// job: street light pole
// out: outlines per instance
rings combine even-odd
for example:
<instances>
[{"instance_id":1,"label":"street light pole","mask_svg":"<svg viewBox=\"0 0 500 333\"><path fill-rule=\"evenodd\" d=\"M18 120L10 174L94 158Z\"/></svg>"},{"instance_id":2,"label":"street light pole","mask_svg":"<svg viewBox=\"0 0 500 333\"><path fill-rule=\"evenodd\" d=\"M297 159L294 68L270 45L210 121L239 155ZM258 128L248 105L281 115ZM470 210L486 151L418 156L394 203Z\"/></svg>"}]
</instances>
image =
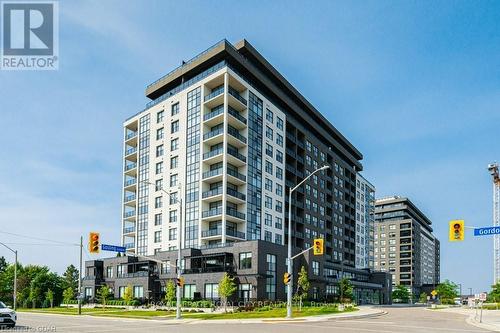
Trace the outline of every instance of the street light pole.
<instances>
[{"instance_id":1,"label":"street light pole","mask_svg":"<svg viewBox=\"0 0 500 333\"><path fill-rule=\"evenodd\" d=\"M182 213L183 207L182 203L181 186L179 186L179 194L175 201L179 204L179 220L177 236L178 238L178 250L177 248L178 256L176 268L177 270L177 278L180 279L181 275L181 261L182 229ZM181 288L177 283L176 290L176 319L181 319ZM163 188L159 188L162 192L168 195L169 199L171 198L171 193L167 192ZM156 184L151 183L147 181L141 181L141 183L156 186Z\"/></svg>"},{"instance_id":2,"label":"street light pole","mask_svg":"<svg viewBox=\"0 0 500 333\"><path fill-rule=\"evenodd\" d=\"M287 271L291 278L288 286L287 287L287 313L286 318L291 320L292 316L292 302L293 280L293 270L292 247L292 215L291 211L292 201L292 192L294 191L313 175L318 172L329 168L329 166L325 165L310 174L294 187L289 189L289 203L288 207L289 211L288 218L288 246L287 267Z\"/></svg>"},{"instance_id":3,"label":"street light pole","mask_svg":"<svg viewBox=\"0 0 500 333\"><path fill-rule=\"evenodd\" d=\"M17 302L17 271L18 259L18 255L17 250L14 250L5 244L0 242L0 244L7 248L9 250L14 253L15 257L14 274L14 282L13 301L13 309L16 310Z\"/></svg>"}]
</instances>

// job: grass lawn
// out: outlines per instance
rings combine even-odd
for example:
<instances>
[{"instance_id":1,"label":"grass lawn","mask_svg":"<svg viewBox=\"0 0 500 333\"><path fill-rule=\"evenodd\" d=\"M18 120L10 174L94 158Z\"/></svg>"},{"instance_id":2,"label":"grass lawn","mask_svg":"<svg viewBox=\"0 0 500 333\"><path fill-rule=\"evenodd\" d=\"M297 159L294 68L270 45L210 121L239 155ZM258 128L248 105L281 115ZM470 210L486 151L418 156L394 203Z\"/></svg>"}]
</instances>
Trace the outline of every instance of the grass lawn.
<instances>
[{"instance_id":1,"label":"grass lawn","mask_svg":"<svg viewBox=\"0 0 500 333\"><path fill-rule=\"evenodd\" d=\"M91 316L110 317L133 318L154 319L167 318L171 318L175 317L175 311L169 310L130 310L114 308L82 308L82 314ZM185 318L201 319L205 320L212 319L246 319L269 318L277 318L286 316L286 308L274 308L266 311L256 311L229 313L193 313L183 312L182 315ZM295 307L292 315L295 317L300 317L340 313L336 307L304 307L300 313ZM30 309L18 309L19 312L46 313L72 315L77 315L79 309L75 308L58 307L56 308ZM349 308L345 312L357 311L357 309Z\"/></svg>"}]
</instances>

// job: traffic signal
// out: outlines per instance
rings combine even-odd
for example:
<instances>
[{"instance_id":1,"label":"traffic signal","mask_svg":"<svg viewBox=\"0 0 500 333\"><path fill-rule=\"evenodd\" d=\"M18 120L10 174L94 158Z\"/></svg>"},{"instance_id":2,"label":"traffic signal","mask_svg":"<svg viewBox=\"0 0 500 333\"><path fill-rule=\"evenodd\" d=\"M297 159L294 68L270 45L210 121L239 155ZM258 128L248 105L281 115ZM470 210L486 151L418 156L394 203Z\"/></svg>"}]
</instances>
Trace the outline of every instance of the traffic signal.
<instances>
[{"instance_id":1,"label":"traffic signal","mask_svg":"<svg viewBox=\"0 0 500 333\"><path fill-rule=\"evenodd\" d=\"M184 285L184 278L182 277L178 278L176 278L175 281L176 281L176 285L180 287L181 289Z\"/></svg>"},{"instance_id":2,"label":"traffic signal","mask_svg":"<svg viewBox=\"0 0 500 333\"><path fill-rule=\"evenodd\" d=\"M284 284L286 285L290 284L291 280L291 274L289 273L284 273L283 280Z\"/></svg>"},{"instance_id":3,"label":"traffic signal","mask_svg":"<svg viewBox=\"0 0 500 333\"><path fill-rule=\"evenodd\" d=\"M313 252L314 255L323 255L324 251L324 240L320 238L321 239L314 239L314 243Z\"/></svg>"},{"instance_id":4,"label":"traffic signal","mask_svg":"<svg viewBox=\"0 0 500 333\"><path fill-rule=\"evenodd\" d=\"M89 235L89 252L91 253L98 254L100 249L100 246L99 233L95 232L90 232Z\"/></svg>"},{"instance_id":5,"label":"traffic signal","mask_svg":"<svg viewBox=\"0 0 500 333\"><path fill-rule=\"evenodd\" d=\"M463 241L464 239L465 234L464 229L464 220L453 220L449 222L449 241L453 242L454 241Z\"/></svg>"}]
</instances>

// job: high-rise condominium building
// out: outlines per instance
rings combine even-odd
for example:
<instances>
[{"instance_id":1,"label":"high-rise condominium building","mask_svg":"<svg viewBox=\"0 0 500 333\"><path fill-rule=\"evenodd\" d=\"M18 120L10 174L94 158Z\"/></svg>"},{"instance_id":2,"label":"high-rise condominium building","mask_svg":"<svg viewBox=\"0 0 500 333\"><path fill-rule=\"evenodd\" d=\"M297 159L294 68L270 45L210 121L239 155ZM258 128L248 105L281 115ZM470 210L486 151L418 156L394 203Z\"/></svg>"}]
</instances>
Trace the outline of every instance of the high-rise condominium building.
<instances>
[{"instance_id":1,"label":"high-rise condominium building","mask_svg":"<svg viewBox=\"0 0 500 333\"><path fill-rule=\"evenodd\" d=\"M374 262L374 247L373 249L374 241L375 205L375 187L359 173L357 173L356 178L356 248L356 268L373 268Z\"/></svg>"},{"instance_id":2,"label":"high-rise condominium building","mask_svg":"<svg viewBox=\"0 0 500 333\"><path fill-rule=\"evenodd\" d=\"M310 252L296 260L294 267L307 266L312 284L309 294L316 299L338 297L338 280L343 276L352 278L358 299L362 302L388 302L389 294L386 275L356 268L356 170L362 170L360 152L279 73L270 63L245 40L233 45L223 40L146 87L146 96L151 100L145 108L124 122L124 159L122 242L129 251L141 256L153 256L159 260L175 262L177 243L181 240L183 273L186 278L185 297L215 298L216 286L223 272L230 271L239 281L238 297L242 299L285 299L285 289L281 277L285 269L288 216L289 206L292 212L292 245L295 254L311 246L315 238L325 238L325 256L313 256ZM146 270L159 274L154 285L150 278L141 283L155 298L161 294L161 288L172 273L152 262L144 262L132 257L87 263L87 273L93 277L109 270L111 277L94 280L87 288L91 296L93 285L110 281L116 288L127 282L112 274L119 270L122 277L144 275ZM330 168L314 175L293 193L292 202L288 202L288 190L324 164Z\"/></svg>"},{"instance_id":3,"label":"high-rise condominium building","mask_svg":"<svg viewBox=\"0 0 500 333\"><path fill-rule=\"evenodd\" d=\"M423 286L439 284L440 278L440 241L433 235L432 222L407 197L394 196L376 200L376 219L374 237L374 258L375 270L386 271L392 274L393 285L404 285L413 290L413 295L418 295Z\"/></svg>"}]
</instances>

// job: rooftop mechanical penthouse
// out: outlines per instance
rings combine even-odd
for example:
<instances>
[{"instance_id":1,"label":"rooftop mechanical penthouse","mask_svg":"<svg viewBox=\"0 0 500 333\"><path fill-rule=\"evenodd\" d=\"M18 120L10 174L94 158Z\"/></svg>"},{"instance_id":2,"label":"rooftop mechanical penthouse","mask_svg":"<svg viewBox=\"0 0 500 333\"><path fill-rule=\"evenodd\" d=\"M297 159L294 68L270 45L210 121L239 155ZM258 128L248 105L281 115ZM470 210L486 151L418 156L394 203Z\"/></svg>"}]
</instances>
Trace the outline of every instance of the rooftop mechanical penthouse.
<instances>
[{"instance_id":1,"label":"rooftop mechanical penthouse","mask_svg":"<svg viewBox=\"0 0 500 333\"><path fill-rule=\"evenodd\" d=\"M310 297L317 299L338 297L338 280L343 275L351 278L356 287L356 296L360 303L385 303L390 301L390 274L355 268L355 262L368 262L369 249L356 254L356 176L361 169L362 154L269 63L245 39L233 45L224 39L146 87L146 96L151 99L146 108L124 122L124 138L122 243L130 252L140 256L87 262L86 296L93 297L97 285L107 284L114 288L115 296L120 297L120 288L131 283L137 286L137 298L159 298L166 281L176 273L153 261L149 261L142 256L175 262L179 236L182 246L182 269L186 279L184 297L218 298L214 289L224 271L231 272L238 280L240 299L285 299L285 289L281 277L285 269L288 217L289 206L292 211L293 246L295 254L311 246L313 238L325 238L325 256L307 254L295 261L294 269L307 266L311 282ZM288 190L324 164L331 167L312 177L293 194L292 202L288 202ZM148 296L139 289L151 291ZM179 198L184 203L180 212Z\"/></svg>"}]
</instances>

